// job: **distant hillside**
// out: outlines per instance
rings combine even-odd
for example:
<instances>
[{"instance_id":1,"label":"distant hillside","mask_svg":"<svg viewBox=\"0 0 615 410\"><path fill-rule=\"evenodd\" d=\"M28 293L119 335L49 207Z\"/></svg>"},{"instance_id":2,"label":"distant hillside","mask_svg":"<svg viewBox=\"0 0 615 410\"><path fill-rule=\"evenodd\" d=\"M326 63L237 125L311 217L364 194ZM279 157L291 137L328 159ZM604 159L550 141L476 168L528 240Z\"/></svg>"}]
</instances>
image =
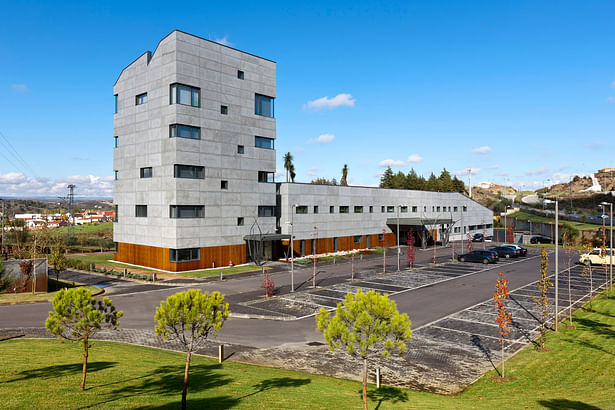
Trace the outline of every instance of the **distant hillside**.
<instances>
[{"instance_id":1,"label":"distant hillside","mask_svg":"<svg viewBox=\"0 0 615 410\"><path fill-rule=\"evenodd\" d=\"M3 198L5 212L8 218L13 219L15 214L30 213L42 213L57 212L61 209L67 209L67 203L59 199L52 200L32 199L11 199ZM75 208L80 210L91 209L98 209L110 211L113 210L112 202L108 200L75 200ZM0 214L2 211L2 205L0 201Z\"/></svg>"}]
</instances>

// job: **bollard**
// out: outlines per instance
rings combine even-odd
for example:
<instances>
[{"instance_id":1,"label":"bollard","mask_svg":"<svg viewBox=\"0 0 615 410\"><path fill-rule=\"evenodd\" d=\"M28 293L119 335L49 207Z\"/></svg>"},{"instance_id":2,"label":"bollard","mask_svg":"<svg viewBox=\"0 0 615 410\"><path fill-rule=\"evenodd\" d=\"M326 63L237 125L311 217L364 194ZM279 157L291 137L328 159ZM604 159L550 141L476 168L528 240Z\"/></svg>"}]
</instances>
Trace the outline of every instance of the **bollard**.
<instances>
[{"instance_id":1,"label":"bollard","mask_svg":"<svg viewBox=\"0 0 615 410\"><path fill-rule=\"evenodd\" d=\"M362 261L362 257L363 255L361 252L360 254L360 261Z\"/></svg>"},{"instance_id":2,"label":"bollard","mask_svg":"<svg viewBox=\"0 0 615 410\"><path fill-rule=\"evenodd\" d=\"M222 282L223 278L223 271L220 271L220 279Z\"/></svg>"},{"instance_id":3,"label":"bollard","mask_svg":"<svg viewBox=\"0 0 615 410\"><path fill-rule=\"evenodd\" d=\"M381 383L381 379L380 368L377 368L376 371L376 385L379 390Z\"/></svg>"},{"instance_id":4,"label":"bollard","mask_svg":"<svg viewBox=\"0 0 615 410\"><path fill-rule=\"evenodd\" d=\"M124 268L123 274L124 278L126 278L127 272L127 268Z\"/></svg>"},{"instance_id":5,"label":"bollard","mask_svg":"<svg viewBox=\"0 0 615 410\"><path fill-rule=\"evenodd\" d=\"M152 281L154 281L155 283L156 279L156 274L155 271L152 275Z\"/></svg>"},{"instance_id":6,"label":"bollard","mask_svg":"<svg viewBox=\"0 0 615 410\"><path fill-rule=\"evenodd\" d=\"M212 268L215 268L215 262L212 262Z\"/></svg>"},{"instance_id":7,"label":"bollard","mask_svg":"<svg viewBox=\"0 0 615 410\"><path fill-rule=\"evenodd\" d=\"M91 264L89 264L89 271L91 272L93 269L93 265Z\"/></svg>"},{"instance_id":8,"label":"bollard","mask_svg":"<svg viewBox=\"0 0 615 410\"><path fill-rule=\"evenodd\" d=\"M224 359L224 345L222 344L220 345L219 346L219 353L218 357L219 363L222 363Z\"/></svg>"},{"instance_id":9,"label":"bollard","mask_svg":"<svg viewBox=\"0 0 615 410\"><path fill-rule=\"evenodd\" d=\"M333 260L333 264L336 264L336 259L334 256Z\"/></svg>"}]
</instances>

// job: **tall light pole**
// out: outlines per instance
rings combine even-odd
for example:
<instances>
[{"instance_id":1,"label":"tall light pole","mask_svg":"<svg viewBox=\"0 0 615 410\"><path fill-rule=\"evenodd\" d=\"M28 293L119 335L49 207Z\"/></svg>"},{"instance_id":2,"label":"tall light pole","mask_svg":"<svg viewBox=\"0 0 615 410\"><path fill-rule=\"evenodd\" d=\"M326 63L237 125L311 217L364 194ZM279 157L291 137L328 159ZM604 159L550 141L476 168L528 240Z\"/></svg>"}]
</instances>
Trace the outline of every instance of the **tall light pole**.
<instances>
[{"instance_id":1,"label":"tall light pole","mask_svg":"<svg viewBox=\"0 0 615 410\"><path fill-rule=\"evenodd\" d=\"M1 230L1 246L0 253L3 254L4 254L4 228L5 210L4 203L5 203L3 199L0 199L0 200L2 203L2 211Z\"/></svg>"},{"instance_id":2,"label":"tall light pole","mask_svg":"<svg viewBox=\"0 0 615 410\"><path fill-rule=\"evenodd\" d=\"M609 288L612 292L612 284L613 286L612 277L613 255L612 256L613 250L613 203L603 202L600 204L604 206L608 204L610 207L610 212L609 216L610 224L610 228L609 251Z\"/></svg>"},{"instance_id":3,"label":"tall light pole","mask_svg":"<svg viewBox=\"0 0 615 410\"><path fill-rule=\"evenodd\" d=\"M313 274L312 287L316 287L315 279L316 275L316 264L317 256L316 247L318 236L318 230L317 226L314 226L315 238L313 243L314 245L312 250L313 254Z\"/></svg>"},{"instance_id":4,"label":"tall light pole","mask_svg":"<svg viewBox=\"0 0 615 410\"><path fill-rule=\"evenodd\" d=\"M505 228L504 235L505 233L504 240L505 244L507 241L507 210L512 208L510 206L506 206L505 208L504 215L504 230Z\"/></svg>"},{"instance_id":5,"label":"tall light pole","mask_svg":"<svg viewBox=\"0 0 615 410\"><path fill-rule=\"evenodd\" d=\"M397 270L399 273L400 269L400 241L399 222L399 217L401 206L402 205L398 205L397 210Z\"/></svg>"},{"instance_id":6,"label":"tall light pole","mask_svg":"<svg viewBox=\"0 0 615 410\"><path fill-rule=\"evenodd\" d=\"M554 237L555 241L555 331L558 332L558 309L559 311L558 302L558 284L559 262L558 258L559 238L559 226L558 228L559 217L558 200L551 200L545 199L544 202L545 204L554 203L555 205L555 233Z\"/></svg>"},{"instance_id":7,"label":"tall light pole","mask_svg":"<svg viewBox=\"0 0 615 410\"><path fill-rule=\"evenodd\" d=\"M292 204L291 209L291 264L291 293L294 292L294 215L297 204Z\"/></svg>"}]
</instances>

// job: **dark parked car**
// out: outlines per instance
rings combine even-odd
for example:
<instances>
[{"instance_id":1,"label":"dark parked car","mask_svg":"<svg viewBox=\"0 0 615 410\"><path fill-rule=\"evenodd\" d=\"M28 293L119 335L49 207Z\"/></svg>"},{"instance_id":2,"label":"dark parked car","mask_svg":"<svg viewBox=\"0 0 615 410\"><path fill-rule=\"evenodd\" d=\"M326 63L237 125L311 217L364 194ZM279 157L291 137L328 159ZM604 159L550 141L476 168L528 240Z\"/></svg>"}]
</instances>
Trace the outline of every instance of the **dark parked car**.
<instances>
[{"instance_id":1,"label":"dark parked car","mask_svg":"<svg viewBox=\"0 0 615 410\"><path fill-rule=\"evenodd\" d=\"M493 247L489 249L494 251L497 252L498 256L501 257L506 258L510 258L519 257L520 255L520 251L515 249L511 247L503 246L496 246L498 247Z\"/></svg>"},{"instance_id":2,"label":"dark parked car","mask_svg":"<svg viewBox=\"0 0 615 410\"><path fill-rule=\"evenodd\" d=\"M495 263L497 260L493 252L489 250L474 250L469 253L458 255L458 260L461 262L481 262L485 264L491 263Z\"/></svg>"},{"instance_id":3,"label":"dark parked car","mask_svg":"<svg viewBox=\"0 0 615 410\"><path fill-rule=\"evenodd\" d=\"M483 242L485 239L484 235L481 233L477 233L473 235L472 242Z\"/></svg>"},{"instance_id":4,"label":"dark parked car","mask_svg":"<svg viewBox=\"0 0 615 410\"><path fill-rule=\"evenodd\" d=\"M543 236L534 236L530 239L530 243L533 244L548 244L553 243L553 240L551 238Z\"/></svg>"},{"instance_id":5,"label":"dark parked car","mask_svg":"<svg viewBox=\"0 0 615 410\"><path fill-rule=\"evenodd\" d=\"M510 247L519 251L520 256L526 256L527 254L527 248L524 247L516 244L504 244L500 246Z\"/></svg>"}]
</instances>

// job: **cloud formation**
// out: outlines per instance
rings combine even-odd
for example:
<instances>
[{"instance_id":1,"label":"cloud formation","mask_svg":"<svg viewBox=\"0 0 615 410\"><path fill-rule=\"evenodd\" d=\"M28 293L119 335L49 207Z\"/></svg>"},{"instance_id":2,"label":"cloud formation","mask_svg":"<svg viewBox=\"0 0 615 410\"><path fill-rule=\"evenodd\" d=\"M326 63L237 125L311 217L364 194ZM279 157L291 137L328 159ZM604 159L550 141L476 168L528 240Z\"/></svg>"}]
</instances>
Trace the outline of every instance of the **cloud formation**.
<instances>
[{"instance_id":1,"label":"cloud formation","mask_svg":"<svg viewBox=\"0 0 615 410\"><path fill-rule=\"evenodd\" d=\"M544 166L541 167L533 170L529 170L525 172L525 175L538 175L543 174L548 171L548 168Z\"/></svg>"},{"instance_id":2,"label":"cloud formation","mask_svg":"<svg viewBox=\"0 0 615 410\"><path fill-rule=\"evenodd\" d=\"M220 38L216 38L214 41L217 43L227 46L233 46L233 43L228 40L228 36L226 34L224 37Z\"/></svg>"},{"instance_id":3,"label":"cloud formation","mask_svg":"<svg viewBox=\"0 0 615 410\"><path fill-rule=\"evenodd\" d=\"M489 170L493 170L498 169L501 167L498 165L493 165L486 168Z\"/></svg>"},{"instance_id":4,"label":"cloud formation","mask_svg":"<svg viewBox=\"0 0 615 410\"><path fill-rule=\"evenodd\" d=\"M29 88L26 86L28 85L15 83L10 85L13 90L15 90L20 92L24 92L29 91Z\"/></svg>"},{"instance_id":5,"label":"cloud formation","mask_svg":"<svg viewBox=\"0 0 615 410\"><path fill-rule=\"evenodd\" d=\"M313 176L311 177L318 176L320 171L321 171L321 168L311 168L305 173L309 176Z\"/></svg>"},{"instance_id":6,"label":"cloud formation","mask_svg":"<svg viewBox=\"0 0 615 410\"><path fill-rule=\"evenodd\" d=\"M488 146L482 146L472 150L473 153L484 154L488 154L490 151L491 153L491 148Z\"/></svg>"},{"instance_id":7,"label":"cloud formation","mask_svg":"<svg viewBox=\"0 0 615 410\"><path fill-rule=\"evenodd\" d=\"M472 175L476 175L480 174L481 170L480 168L472 167L468 167L463 169L453 171L452 173L457 176L464 177L462 176L467 176L469 172Z\"/></svg>"},{"instance_id":8,"label":"cloud formation","mask_svg":"<svg viewBox=\"0 0 615 410\"><path fill-rule=\"evenodd\" d=\"M585 148L586 147L593 150L601 150L604 146L604 142L602 141L596 141L591 143L585 144Z\"/></svg>"},{"instance_id":9,"label":"cloud formation","mask_svg":"<svg viewBox=\"0 0 615 410\"><path fill-rule=\"evenodd\" d=\"M352 98L352 95L348 93L341 93L332 98L326 96L312 101L308 101L305 105L306 108L319 110L326 109L333 109L337 108L341 106L346 106L353 107L356 100Z\"/></svg>"},{"instance_id":10,"label":"cloud formation","mask_svg":"<svg viewBox=\"0 0 615 410\"><path fill-rule=\"evenodd\" d=\"M314 139L312 138L307 141L309 143L317 142L323 144L328 143L334 140L335 136L333 134L329 134L325 133L320 135L316 138Z\"/></svg>"},{"instance_id":11,"label":"cloud formation","mask_svg":"<svg viewBox=\"0 0 615 410\"><path fill-rule=\"evenodd\" d=\"M407 160L408 163L419 163L423 161L423 157L417 154L413 154L409 156Z\"/></svg>"},{"instance_id":12,"label":"cloud formation","mask_svg":"<svg viewBox=\"0 0 615 410\"><path fill-rule=\"evenodd\" d=\"M74 175L63 178L54 179L44 178L32 178L20 173L10 172L5 174L0 173L0 195L20 197L53 197L66 195L67 191L66 187L69 183L76 185L75 196L80 197L107 198L113 196L113 182L114 178L110 176L101 177L92 175Z\"/></svg>"},{"instance_id":13,"label":"cloud formation","mask_svg":"<svg viewBox=\"0 0 615 410\"><path fill-rule=\"evenodd\" d=\"M383 168L392 167L401 167L407 164L405 162L401 160L386 159L377 164L379 165L378 166Z\"/></svg>"}]
</instances>

